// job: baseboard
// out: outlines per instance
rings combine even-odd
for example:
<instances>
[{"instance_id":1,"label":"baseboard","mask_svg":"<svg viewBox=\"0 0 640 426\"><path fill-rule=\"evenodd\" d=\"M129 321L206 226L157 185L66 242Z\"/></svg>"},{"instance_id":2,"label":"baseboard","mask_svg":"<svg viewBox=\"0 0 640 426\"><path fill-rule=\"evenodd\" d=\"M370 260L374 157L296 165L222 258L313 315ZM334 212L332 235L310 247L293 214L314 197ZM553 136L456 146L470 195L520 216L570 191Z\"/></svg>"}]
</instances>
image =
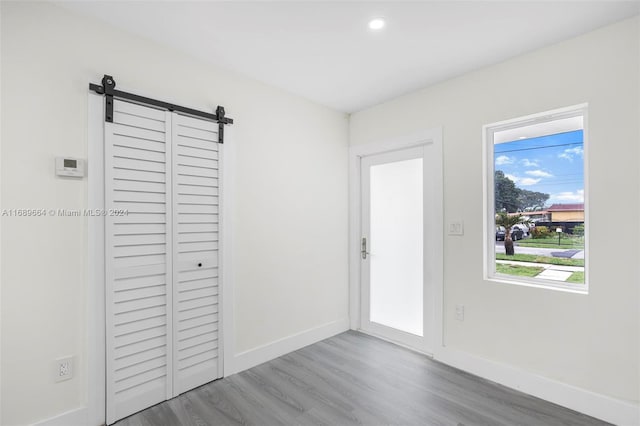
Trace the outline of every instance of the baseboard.
<instances>
[{"instance_id":1,"label":"baseboard","mask_svg":"<svg viewBox=\"0 0 640 426\"><path fill-rule=\"evenodd\" d=\"M76 409L68 411L47 419L36 422L33 426L87 426L88 414L86 407L81 407Z\"/></svg>"},{"instance_id":2,"label":"baseboard","mask_svg":"<svg viewBox=\"0 0 640 426\"><path fill-rule=\"evenodd\" d=\"M505 386L608 422L622 426L635 426L640 425L640 404L616 399L525 371L511 366L475 356L465 352L444 347L436 352L434 359L451 366Z\"/></svg>"},{"instance_id":3,"label":"baseboard","mask_svg":"<svg viewBox=\"0 0 640 426\"><path fill-rule=\"evenodd\" d=\"M232 361L231 372L237 373L302 348L309 345L341 333L349 329L349 319L345 318L340 320L335 321L297 333L256 348L237 354ZM88 412L86 407L81 407L35 423L33 426L86 426L88 421Z\"/></svg>"},{"instance_id":4,"label":"baseboard","mask_svg":"<svg viewBox=\"0 0 640 426\"><path fill-rule=\"evenodd\" d=\"M248 369L317 342L349 330L349 319L345 318L340 320L335 321L297 333L256 348L236 354L233 360L232 369L233 373L237 373Z\"/></svg>"},{"instance_id":5,"label":"baseboard","mask_svg":"<svg viewBox=\"0 0 640 426\"><path fill-rule=\"evenodd\" d=\"M436 351L433 358L440 362L508 387L588 415L621 426L640 426L640 405L632 402L620 400L583 389L528 372L509 365L496 362L461 351L443 347ZM234 357L232 372L240 372L348 330L350 321L345 318L298 333L238 354ZM87 424L88 415L86 407L81 407L35 423L34 426L83 426Z\"/></svg>"}]
</instances>

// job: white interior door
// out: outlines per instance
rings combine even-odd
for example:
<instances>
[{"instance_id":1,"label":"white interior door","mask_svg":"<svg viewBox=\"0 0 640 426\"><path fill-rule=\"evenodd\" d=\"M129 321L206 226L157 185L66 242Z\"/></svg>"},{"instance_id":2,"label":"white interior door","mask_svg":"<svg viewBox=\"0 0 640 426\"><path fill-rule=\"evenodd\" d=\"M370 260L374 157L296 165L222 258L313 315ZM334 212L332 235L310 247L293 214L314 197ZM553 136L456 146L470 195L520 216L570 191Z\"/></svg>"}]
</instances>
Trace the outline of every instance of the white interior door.
<instances>
[{"instance_id":1,"label":"white interior door","mask_svg":"<svg viewBox=\"0 0 640 426\"><path fill-rule=\"evenodd\" d=\"M107 409L107 424L172 397L171 369L172 363L171 341L172 330L172 299L171 276L172 272L171 215L171 113L120 101L114 101L114 123L105 123L105 209L111 213L105 216L105 241ZM123 209L127 214L116 214Z\"/></svg>"},{"instance_id":2,"label":"white interior door","mask_svg":"<svg viewBox=\"0 0 640 426\"><path fill-rule=\"evenodd\" d=\"M105 123L105 207L109 213L105 218L105 236L107 423L112 423L129 415L220 377L218 322L218 241L219 203L217 126L213 123L131 103L115 100L113 123Z\"/></svg>"},{"instance_id":3,"label":"white interior door","mask_svg":"<svg viewBox=\"0 0 640 426\"><path fill-rule=\"evenodd\" d=\"M219 266L218 257L219 229L218 137L215 123L175 114L173 118L173 202L174 256L173 269L175 326L174 331L174 390L176 395L223 376L219 360Z\"/></svg>"},{"instance_id":4,"label":"white interior door","mask_svg":"<svg viewBox=\"0 0 640 426\"><path fill-rule=\"evenodd\" d=\"M429 280L428 257L431 228L425 220L431 205L433 183L430 179L428 159L425 155L426 145L412 148L366 156L361 161L361 328L365 331L423 351L430 352L433 297Z\"/></svg>"}]
</instances>

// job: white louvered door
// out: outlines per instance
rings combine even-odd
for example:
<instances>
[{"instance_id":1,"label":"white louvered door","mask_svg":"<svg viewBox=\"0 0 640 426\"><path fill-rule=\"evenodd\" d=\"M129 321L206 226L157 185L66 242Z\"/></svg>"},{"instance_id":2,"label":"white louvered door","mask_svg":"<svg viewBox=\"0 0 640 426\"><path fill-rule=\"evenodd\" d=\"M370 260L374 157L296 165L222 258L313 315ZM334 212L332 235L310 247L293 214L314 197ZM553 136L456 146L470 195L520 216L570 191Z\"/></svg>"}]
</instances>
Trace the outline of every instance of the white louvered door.
<instances>
[{"instance_id":1,"label":"white louvered door","mask_svg":"<svg viewBox=\"0 0 640 426\"><path fill-rule=\"evenodd\" d=\"M200 385L220 377L218 350L218 152L216 124L128 102L114 100L114 123L105 123L105 208L109 213L105 218L105 239L107 410L108 424ZM117 211L129 212L121 215Z\"/></svg>"},{"instance_id":2,"label":"white louvered door","mask_svg":"<svg viewBox=\"0 0 640 426\"><path fill-rule=\"evenodd\" d=\"M217 124L176 114L173 118L173 195L174 263L173 267L175 332L174 337L174 390L178 394L221 377L218 356L218 161Z\"/></svg>"},{"instance_id":3,"label":"white louvered door","mask_svg":"<svg viewBox=\"0 0 640 426\"><path fill-rule=\"evenodd\" d=\"M108 214L105 219L105 249L107 365L107 422L111 423L172 396L171 372L172 354L170 349L172 321L172 300L171 275L172 271L171 216L171 113L120 101L114 101L114 123L105 123L105 207L107 211L128 210L128 215Z\"/></svg>"}]
</instances>

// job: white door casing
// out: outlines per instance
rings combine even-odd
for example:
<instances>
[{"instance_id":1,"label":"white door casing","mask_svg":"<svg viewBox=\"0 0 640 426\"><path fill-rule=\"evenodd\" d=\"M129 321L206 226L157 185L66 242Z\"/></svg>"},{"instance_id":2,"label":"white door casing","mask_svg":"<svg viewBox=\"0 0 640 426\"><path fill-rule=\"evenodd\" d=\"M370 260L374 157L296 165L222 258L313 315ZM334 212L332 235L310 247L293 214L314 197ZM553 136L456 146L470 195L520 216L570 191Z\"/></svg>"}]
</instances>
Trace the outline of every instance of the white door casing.
<instances>
[{"instance_id":1,"label":"white door casing","mask_svg":"<svg viewBox=\"0 0 640 426\"><path fill-rule=\"evenodd\" d=\"M440 127L405 136L375 143L354 146L350 148L350 236L349 240L350 276L349 308L352 329L359 330L405 345L421 352L433 355L443 346L442 332L443 274L442 256L443 240L442 141L442 131ZM424 293L424 339L405 339L408 333L388 333L388 327L381 328L364 318L368 313L367 291L363 285L363 281L368 279L368 266L361 256L361 239L363 235L362 203L363 199L362 164L365 157L422 147L424 151L423 169L424 173L424 220L423 224L424 240L424 264L423 277L425 282Z\"/></svg>"}]
</instances>

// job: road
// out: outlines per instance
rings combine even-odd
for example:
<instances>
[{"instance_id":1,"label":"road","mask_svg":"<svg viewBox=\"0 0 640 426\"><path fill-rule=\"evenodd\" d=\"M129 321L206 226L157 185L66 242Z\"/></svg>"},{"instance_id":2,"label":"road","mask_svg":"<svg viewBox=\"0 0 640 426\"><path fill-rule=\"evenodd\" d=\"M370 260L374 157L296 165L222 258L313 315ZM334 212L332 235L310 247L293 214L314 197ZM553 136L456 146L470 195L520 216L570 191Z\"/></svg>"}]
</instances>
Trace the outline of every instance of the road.
<instances>
[{"instance_id":1,"label":"road","mask_svg":"<svg viewBox=\"0 0 640 426\"><path fill-rule=\"evenodd\" d=\"M553 257L552 252L562 252L568 249L554 248L541 248L518 246L517 241L515 244L515 254L527 254L545 256ZM504 242L498 241L496 244L496 253L505 253L504 246ZM580 258L584 258L584 251L582 250L572 256L575 259Z\"/></svg>"}]
</instances>

